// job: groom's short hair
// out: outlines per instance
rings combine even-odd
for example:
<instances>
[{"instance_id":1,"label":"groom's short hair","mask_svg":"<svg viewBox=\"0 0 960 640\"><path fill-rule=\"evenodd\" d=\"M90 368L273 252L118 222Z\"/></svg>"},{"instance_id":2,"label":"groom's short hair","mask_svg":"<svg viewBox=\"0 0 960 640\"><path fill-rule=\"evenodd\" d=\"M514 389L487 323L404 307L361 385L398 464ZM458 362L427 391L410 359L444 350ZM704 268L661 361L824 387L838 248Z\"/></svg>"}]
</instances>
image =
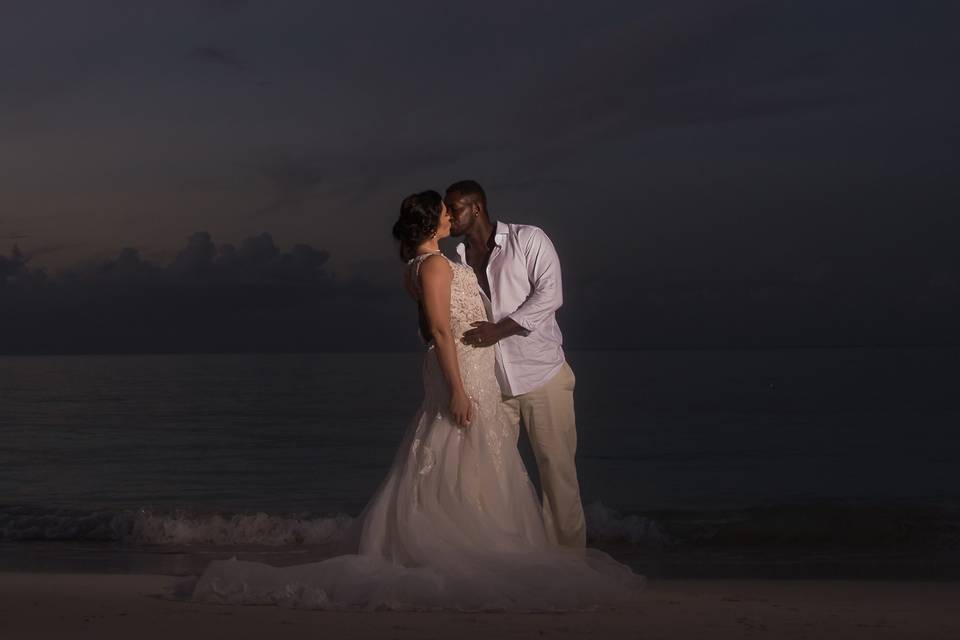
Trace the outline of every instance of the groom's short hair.
<instances>
[{"instance_id":1,"label":"groom's short hair","mask_svg":"<svg viewBox=\"0 0 960 640\"><path fill-rule=\"evenodd\" d=\"M477 182L473 180L463 180L454 183L447 188L447 193L451 193L455 192L463 196L470 196L476 198L483 206L485 210L487 205L485 192L481 185Z\"/></svg>"}]
</instances>

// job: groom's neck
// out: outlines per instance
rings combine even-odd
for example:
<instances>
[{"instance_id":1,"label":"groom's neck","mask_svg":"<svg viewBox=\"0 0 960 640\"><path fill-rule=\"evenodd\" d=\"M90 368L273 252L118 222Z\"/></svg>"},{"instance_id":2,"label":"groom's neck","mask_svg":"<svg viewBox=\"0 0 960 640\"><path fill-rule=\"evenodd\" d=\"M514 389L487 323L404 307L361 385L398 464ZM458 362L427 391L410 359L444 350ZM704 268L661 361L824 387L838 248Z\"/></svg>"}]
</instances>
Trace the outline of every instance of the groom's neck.
<instances>
[{"instance_id":1,"label":"groom's neck","mask_svg":"<svg viewBox=\"0 0 960 640\"><path fill-rule=\"evenodd\" d=\"M496 223L491 221L487 218L479 218L476 222L465 236L466 245L472 248L484 247L488 247L493 243L496 227Z\"/></svg>"}]
</instances>

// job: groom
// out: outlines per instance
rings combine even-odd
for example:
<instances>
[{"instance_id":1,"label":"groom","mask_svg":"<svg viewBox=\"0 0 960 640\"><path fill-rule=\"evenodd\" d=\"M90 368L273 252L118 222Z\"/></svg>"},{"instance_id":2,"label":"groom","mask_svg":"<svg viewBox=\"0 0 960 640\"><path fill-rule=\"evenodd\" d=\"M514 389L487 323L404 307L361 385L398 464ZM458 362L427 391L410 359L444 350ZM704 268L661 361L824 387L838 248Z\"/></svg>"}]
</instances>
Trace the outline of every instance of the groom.
<instances>
[{"instance_id":1,"label":"groom","mask_svg":"<svg viewBox=\"0 0 960 640\"><path fill-rule=\"evenodd\" d=\"M519 423L523 421L538 465L543 496L543 516L548 535L561 545L578 548L585 547L585 524L574 460L577 442L573 396L575 377L564 357L561 334L554 313L562 304L561 274L559 261L552 243L543 231L533 226L490 221L485 192L476 181L466 180L452 184L446 191L445 202L451 217L451 235L465 237L456 248L461 261L472 267L481 286L489 322L478 322L461 337L464 344L478 348L494 346L496 353L496 375L502 391L504 408L513 428L515 444L519 436Z\"/></svg>"}]
</instances>

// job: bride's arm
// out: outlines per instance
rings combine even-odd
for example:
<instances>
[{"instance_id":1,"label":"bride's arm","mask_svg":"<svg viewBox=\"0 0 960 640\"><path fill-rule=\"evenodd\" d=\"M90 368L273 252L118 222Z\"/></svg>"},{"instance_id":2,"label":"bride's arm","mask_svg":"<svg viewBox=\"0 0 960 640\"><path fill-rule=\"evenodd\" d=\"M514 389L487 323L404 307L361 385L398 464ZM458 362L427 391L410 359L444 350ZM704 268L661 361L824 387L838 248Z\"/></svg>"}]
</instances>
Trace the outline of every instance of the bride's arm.
<instances>
[{"instance_id":1,"label":"bride's arm","mask_svg":"<svg viewBox=\"0 0 960 640\"><path fill-rule=\"evenodd\" d=\"M426 259L420 267L419 276L421 281L422 303L430 333L434 340L435 348L440 367L451 391L450 411L455 421L461 426L469 425L471 417L471 404L463 386L457 358L455 340L450 323L450 292L452 277L452 271L446 260L440 256L433 256Z\"/></svg>"}]
</instances>

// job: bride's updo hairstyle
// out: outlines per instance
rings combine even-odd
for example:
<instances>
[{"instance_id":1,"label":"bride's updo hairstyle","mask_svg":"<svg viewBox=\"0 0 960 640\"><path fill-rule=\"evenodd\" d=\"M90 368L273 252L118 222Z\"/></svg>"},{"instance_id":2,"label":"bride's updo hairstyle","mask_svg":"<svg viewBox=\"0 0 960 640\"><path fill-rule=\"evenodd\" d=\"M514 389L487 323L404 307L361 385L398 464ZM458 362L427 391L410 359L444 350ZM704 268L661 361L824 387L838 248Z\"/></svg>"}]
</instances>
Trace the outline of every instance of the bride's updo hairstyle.
<instances>
[{"instance_id":1,"label":"bride's updo hairstyle","mask_svg":"<svg viewBox=\"0 0 960 640\"><path fill-rule=\"evenodd\" d=\"M402 202L399 216L392 229L393 237L398 240L400 245L400 256L402 260L407 261L414 257L418 245L435 233L439 225L442 208L442 197L437 191L429 190L408 196Z\"/></svg>"}]
</instances>

